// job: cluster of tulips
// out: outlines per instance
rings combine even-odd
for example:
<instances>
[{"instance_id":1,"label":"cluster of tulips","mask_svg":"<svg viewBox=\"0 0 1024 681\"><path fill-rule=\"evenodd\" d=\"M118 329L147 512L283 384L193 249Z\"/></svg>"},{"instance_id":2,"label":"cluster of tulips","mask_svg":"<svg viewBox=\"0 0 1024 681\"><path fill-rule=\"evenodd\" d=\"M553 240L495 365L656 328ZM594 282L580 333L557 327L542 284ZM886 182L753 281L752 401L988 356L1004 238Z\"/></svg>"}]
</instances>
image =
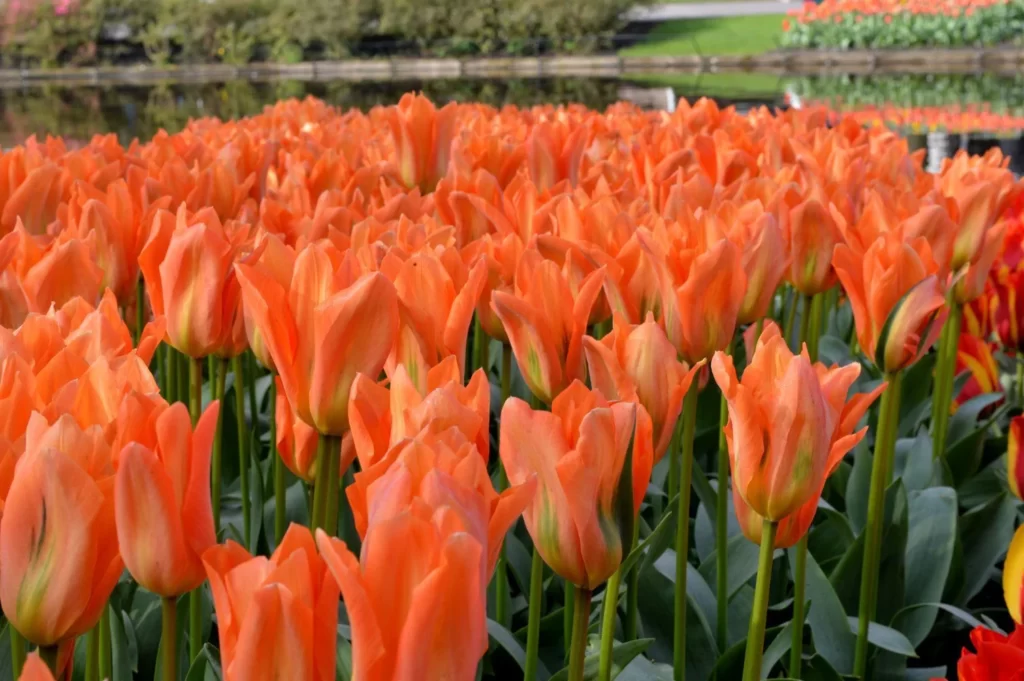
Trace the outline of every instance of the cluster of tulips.
<instances>
[{"instance_id":1,"label":"cluster of tulips","mask_svg":"<svg viewBox=\"0 0 1024 681\"><path fill-rule=\"evenodd\" d=\"M820 2L805 2L799 10L791 11L792 19L785 22L784 45L803 48L892 48L990 46L1012 42L1017 39L1017 23L1024 14L1024 4L1017 0L824 0Z\"/></svg>"},{"instance_id":2,"label":"cluster of tulips","mask_svg":"<svg viewBox=\"0 0 1024 681\"><path fill-rule=\"evenodd\" d=\"M1024 116L1011 112L993 111L989 106L938 106L910 107L893 104L841 107L831 115L836 120L845 116L853 118L864 125L875 126L887 126L909 134L920 134L937 131L952 133L981 133L1012 134L1024 128ZM813 107L829 106L832 102L804 101L805 105Z\"/></svg>"},{"instance_id":3,"label":"cluster of tulips","mask_svg":"<svg viewBox=\"0 0 1024 681\"><path fill-rule=\"evenodd\" d=\"M665 114L617 104L601 114L580 107L517 109L453 103L439 109L421 96L406 95L397 106L342 113L316 100L282 102L247 120L195 120L183 132L124 147L108 136L70 150L59 140L31 141L0 156L0 601L8 622L16 676L40 680L68 674L76 644L87 646L86 679L110 676L108 601L122 574L163 599L162 679L177 679L181 660L197 659L211 635L201 616L206 589L212 594L224 678L335 680L340 598L350 631L354 679L472 680L488 647L488 587L496 624L511 627L513 586L503 538L522 519L534 546L528 581L516 575L527 613L521 663L526 680L538 679L544 570L566 582L565 633L569 681L584 679L593 595L602 601L595 669L603 681L619 672L615 639L637 638L637 558L675 517L674 679L685 678L688 556L698 394L713 381L722 395L715 517L720 632L726 627L728 487L742 532L761 547L743 677L760 680L773 551L795 546L794 633L788 677L801 678L807 537L827 479L868 430L861 421L880 396L860 591L855 674L865 674L877 595L886 485L891 477L903 373L938 341L931 426L936 458L943 456L962 328L1004 274L993 262L1021 264L1005 236L1022 192L999 153L957 157L932 176L898 136L817 110L737 113L704 100ZM855 342L880 381L861 381L861 363L829 367L817 360L821 328L832 311L848 304L855 318ZM273 477L273 528L261 534L263 476ZM291 488L308 492L298 501L309 524L289 523ZM648 502L665 511L654 532L639 517ZM236 428L222 422L230 373ZM227 465L238 466L238 487L222 479ZM1024 318L1010 297L1009 325Z\"/></svg>"}]
</instances>

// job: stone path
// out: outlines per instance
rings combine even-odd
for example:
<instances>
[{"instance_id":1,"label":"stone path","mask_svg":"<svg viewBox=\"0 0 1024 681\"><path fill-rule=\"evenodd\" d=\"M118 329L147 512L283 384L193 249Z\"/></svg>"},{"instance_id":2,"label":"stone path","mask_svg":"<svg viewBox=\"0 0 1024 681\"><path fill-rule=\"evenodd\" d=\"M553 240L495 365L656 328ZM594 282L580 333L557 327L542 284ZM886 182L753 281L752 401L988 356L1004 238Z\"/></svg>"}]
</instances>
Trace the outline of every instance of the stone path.
<instances>
[{"instance_id":1,"label":"stone path","mask_svg":"<svg viewBox=\"0 0 1024 681\"><path fill-rule=\"evenodd\" d=\"M800 7L801 3L797 0L786 2L779 0L741 0L728 2L700 2L656 4L631 10L627 16L632 21L657 22L681 19L704 18L781 14Z\"/></svg>"}]
</instances>

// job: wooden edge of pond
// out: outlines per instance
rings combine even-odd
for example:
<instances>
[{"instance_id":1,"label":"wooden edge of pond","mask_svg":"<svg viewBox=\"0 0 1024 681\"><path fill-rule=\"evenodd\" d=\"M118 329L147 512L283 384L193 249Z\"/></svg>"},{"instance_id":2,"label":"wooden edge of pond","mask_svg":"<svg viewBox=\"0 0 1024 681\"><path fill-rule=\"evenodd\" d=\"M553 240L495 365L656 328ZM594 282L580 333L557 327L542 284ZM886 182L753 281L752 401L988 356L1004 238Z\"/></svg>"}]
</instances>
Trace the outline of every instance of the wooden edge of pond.
<instances>
[{"instance_id":1,"label":"wooden edge of pond","mask_svg":"<svg viewBox=\"0 0 1024 681\"><path fill-rule=\"evenodd\" d=\"M570 56L412 59L408 58L364 59L286 64L255 63L239 66L223 64L204 65L68 68L0 69L0 90L36 85L142 85L173 82L219 82L231 80L331 80L372 81L477 78L618 77L641 74L668 74L722 72L758 72L784 75L819 74L954 73L1016 73L1024 64L1024 48L976 49L850 50L780 50L757 55L643 56L592 55Z\"/></svg>"}]
</instances>

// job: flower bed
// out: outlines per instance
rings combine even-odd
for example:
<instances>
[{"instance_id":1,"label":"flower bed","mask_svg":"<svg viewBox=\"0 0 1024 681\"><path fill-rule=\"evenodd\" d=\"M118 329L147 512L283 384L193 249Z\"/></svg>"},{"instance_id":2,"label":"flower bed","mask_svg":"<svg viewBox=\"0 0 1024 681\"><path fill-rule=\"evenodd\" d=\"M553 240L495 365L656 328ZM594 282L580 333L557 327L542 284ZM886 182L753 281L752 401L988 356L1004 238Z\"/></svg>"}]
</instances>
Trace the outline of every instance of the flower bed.
<instances>
[{"instance_id":1,"label":"flower bed","mask_svg":"<svg viewBox=\"0 0 1024 681\"><path fill-rule=\"evenodd\" d=\"M933 176L898 135L817 109L739 113L706 100L658 113L618 103L599 113L581 106L436 105L411 93L394 106L342 112L314 99L284 101L240 120L199 119L179 132L124 146L104 135L72 150L60 138L32 139L0 156L0 590L15 679L227 679L463 681L517 678L723 679L876 677L944 677L964 645L961 680L998 654L1002 633L1023 621L1024 529L1016 534L1024 418L1018 416L1024 373L1013 368L1024 322L1020 217L1024 191L997 150L980 157L960 153Z\"/></svg>"},{"instance_id":2,"label":"flower bed","mask_svg":"<svg viewBox=\"0 0 1024 681\"><path fill-rule=\"evenodd\" d=\"M820 3L806 2L784 26L783 44L788 47L808 49L824 48L833 49L948 47L992 46L1019 42L1024 34L1024 3L1019 0L826 0Z\"/></svg>"}]
</instances>

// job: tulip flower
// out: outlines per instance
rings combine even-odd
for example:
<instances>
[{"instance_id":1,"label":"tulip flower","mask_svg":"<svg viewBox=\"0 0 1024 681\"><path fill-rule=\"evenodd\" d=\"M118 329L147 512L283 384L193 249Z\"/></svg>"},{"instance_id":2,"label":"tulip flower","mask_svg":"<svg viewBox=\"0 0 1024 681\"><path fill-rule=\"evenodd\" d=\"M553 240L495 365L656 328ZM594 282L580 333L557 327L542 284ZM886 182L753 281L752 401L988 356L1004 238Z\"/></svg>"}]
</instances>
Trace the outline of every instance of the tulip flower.
<instances>
[{"instance_id":1,"label":"tulip flower","mask_svg":"<svg viewBox=\"0 0 1024 681\"><path fill-rule=\"evenodd\" d=\"M21 675L18 677L18 681L56 681L53 673L37 652L33 652L27 656Z\"/></svg>"},{"instance_id":2,"label":"tulip flower","mask_svg":"<svg viewBox=\"0 0 1024 681\"><path fill-rule=\"evenodd\" d=\"M1024 416L1018 416L1011 419L1008 436L1007 465L1007 482L1012 493L1019 498L1024 498L1024 466L1021 466L1021 456L1024 456L1021 446L1024 442Z\"/></svg>"},{"instance_id":3,"label":"tulip flower","mask_svg":"<svg viewBox=\"0 0 1024 681\"><path fill-rule=\"evenodd\" d=\"M1005 562L1003 568L1003 575L1002 580L1005 604L1013 620L1019 625L1024 623L1024 602L1022 598L1024 594L1024 529L1018 527L1009 545Z\"/></svg>"},{"instance_id":4,"label":"tulip flower","mask_svg":"<svg viewBox=\"0 0 1024 681\"><path fill-rule=\"evenodd\" d=\"M390 447L429 428L436 432L449 427L455 427L475 444L482 459L488 460L490 444L489 418L490 414L490 385L483 369L475 372L466 386L462 386L462 372L454 357L450 357L426 373L426 394L422 394L401 365L396 371L389 390L378 385L362 374L355 379L350 396L350 421L355 448L363 468L367 468L381 459Z\"/></svg>"},{"instance_id":5,"label":"tulip flower","mask_svg":"<svg viewBox=\"0 0 1024 681\"><path fill-rule=\"evenodd\" d=\"M920 238L913 243L904 242L898 233L887 233L876 239L862 255L843 243L835 247L833 264L852 305L860 346L884 373L892 373L907 367L928 350L937 338L942 328L943 307L945 302L937 265L931 257L927 242Z\"/></svg>"},{"instance_id":6,"label":"tulip flower","mask_svg":"<svg viewBox=\"0 0 1024 681\"><path fill-rule=\"evenodd\" d=\"M256 263L283 289L287 289L291 282L296 256L295 251L274 234L266 234L254 255ZM260 364L272 371L277 372L272 359L256 320L250 309L243 305L243 316L248 343ZM247 258L246 262L253 263L253 258Z\"/></svg>"},{"instance_id":7,"label":"tulip flower","mask_svg":"<svg viewBox=\"0 0 1024 681\"><path fill-rule=\"evenodd\" d=\"M653 462L652 424L644 407L624 402L609 403L599 392L591 392L578 380L554 400L550 412L531 410L525 402L515 398L508 400L501 413L500 455L511 484L523 484L532 474L538 477L538 492L523 517L538 552L557 574L576 585L593 590L616 571L632 541L632 528L648 483Z\"/></svg>"},{"instance_id":8,"label":"tulip flower","mask_svg":"<svg viewBox=\"0 0 1024 681\"><path fill-rule=\"evenodd\" d=\"M183 403L178 402L166 409L155 421L155 441L129 444L121 454L115 484L114 496L118 538L122 557L128 570L141 586L163 597L176 597L199 586L205 578L201 557L204 551L216 543L210 494L210 454L220 406L214 401L204 412L193 433L189 414Z\"/></svg>"},{"instance_id":9,"label":"tulip flower","mask_svg":"<svg viewBox=\"0 0 1024 681\"><path fill-rule=\"evenodd\" d=\"M415 385L421 390L425 390L427 370L449 355L457 358L459 370L464 370L465 362L466 338L476 304L486 282L487 273L485 263L479 260L471 270L467 281L458 289L439 258L426 254L416 254L403 261L392 253L386 255L380 269L393 280L399 303L400 325L395 344L387 364L389 375L393 376L397 365L403 366Z\"/></svg>"},{"instance_id":10,"label":"tulip flower","mask_svg":"<svg viewBox=\"0 0 1024 681\"><path fill-rule=\"evenodd\" d=\"M508 344L508 337L499 318L491 306L492 293L496 291L512 293L514 289L515 272L523 252L523 243L516 233L510 233L499 240L496 236L488 234L463 248L462 253L467 262L474 262L478 258L485 262L487 269L487 277L476 306L476 316L487 336Z\"/></svg>"},{"instance_id":11,"label":"tulip flower","mask_svg":"<svg viewBox=\"0 0 1024 681\"><path fill-rule=\"evenodd\" d=\"M350 258L342 268L342 254L328 242L317 242L298 254L289 287L285 288L261 265L238 264L238 273L244 304L265 342L289 402L302 420L322 434L341 436L348 430L348 401L351 385L359 372L374 377L379 375L396 340L399 328L398 299L393 285L383 274L373 273L357 276Z\"/></svg>"},{"instance_id":12,"label":"tulip flower","mask_svg":"<svg viewBox=\"0 0 1024 681\"><path fill-rule=\"evenodd\" d=\"M811 500L815 507L826 479L844 457L866 434L866 428L854 433L855 426L870 405L884 389L884 385L867 394L859 394L847 403L847 391L860 374L860 366L855 364L827 369L823 364L812 364L806 354L793 355L775 323L768 323L757 343L757 347L741 380L737 378L731 357L718 352L712 362L712 372L729 405L729 422L725 430L735 491L752 512L772 522L778 522L795 513Z\"/></svg>"},{"instance_id":13,"label":"tulip flower","mask_svg":"<svg viewBox=\"0 0 1024 681\"><path fill-rule=\"evenodd\" d=\"M453 509L463 518L467 529L485 550L486 568L485 581L492 575L506 533L531 501L536 487L536 478L528 477L523 484L513 485L499 494L495 491L487 472L486 463L474 445L456 428L440 426L394 445L384 458L356 474L354 481L347 489L356 527L361 537L365 537L369 528L390 515L420 504L435 508L441 503Z\"/></svg>"},{"instance_id":14,"label":"tulip flower","mask_svg":"<svg viewBox=\"0 0 1024 681\"><path fill-rule=\"evenodd\" d=\"M969 372L969 378L954 400L954 408L982 394L1002 392L1003 388L1000 382L1000 369L994 356L992 346L981 339L967 333L960 334L954 374L959 375L965 371Z\"/></svg>"},{"instance_id":15,"label":"tulip flower","mask_svg":"<svg viewBox=\"0 0 1024 681\"><path fill-rule=\"evenodd\" d=\"M363 681L468 681L474 678L479 661L487 650L485 582L482 577L483 547L453 519L451 523L442 522L445 513L425 517L414 507L387 518L371 528L358 560L342 542L317 531L317 545L340 589L348 610L353 639L352 676ZM394 559L401 552L403 560Z\"/></svg>"},{"instance_id":16,"label":"tulip flower","mask_svg":"<svg viewBox=\"0 0 1024 681\"><path fill-rule=\"evenodd\" d=\"M998 270L993 277L993 295L990 301L991 321L1003 346L1011 351L1018 352L1024 349L1024 330L1022 322L1024 318L1024 268L1013 270Z\"/></svg>"},{"instance_id":17,"label":"tulip flower","mask_svg":"<svg viewBox=\"0 0 1024 681\"><path fill-rule=\"evenodd\" d=\"M213 209L205 209L191 215L181 206L176 216L166 211L156 211L151 235L139 256L139 262L146 284L154 314L167 317L167 337L172 346L189 357L198 358L214 355L230 357L239 353L239 337L244 338L244 324L241 314L239 293L234 271L234 262L247 235L245 230L224 227Z\"/></svg>"},{"instance_id":18,"label":"tulip flower","mask_svg":"<svg viewBox=\"0 0 1024 681\"><path fill-rule=\"evenodd\" d=\"M231 541L208 549L203 558L213 597L221 645L221 661L226 681L270 680L280 678L331 681L335 680L338 597L338 586L329 575L309 530L293 524L271 557L252 556L241 546Z\"/></svg>"},{"instance_id":19,"label":"tulip flower","mask_svg":"<svg viewBox=\"0 0 1024 681\"><path fill-rule=\"evenodd\" d=\"M276 428L276 451L286 466L293 474L307 482L312 482L316 475L318 436L315 429L303 421L295 414L281 385L280 377L273 378L277 384L275 412ZM345 470L348 466L343 466L340 470Z\"/></svg>"},{"instance_id":20,"label":"tulip flower","mask_svg":"<svg viewBox=\"0 0 1024 681\"><path fill-rule=\"evenodd\" d=\"M958 681L1001 681L1018 677L1024 672L1024 629L1019 624L1008 636L979 625L970 632L970 640L975 652L971 652L968 648L964 647L956 668Z\"/></svg>"},{"instance_id":21,"label":"tulip flower","mask_svg":"<svg viewBox=\"0 0 1024 681\"><path fill-rule=\"evenodd\" d=\"M788 279L801 294L812 296L826 291L834 285L836 280L836 273L832 265L832 256L835 246L843 242L843 238L828 208L815 198L810 198L791 210L788 221L782 223L787 226L786 240L791 250L791 260Z\"/></svg>"},{"instance_id":22,"label":"tulip flower","mask_svg":"<svg viewBox=\"0 0 1024 681\"><path fill-rule=\"evenodd\" d=\"M654 320L653 313L648 313L647 320L641 325L630 325L620 317L616 316L613 331L599 341L587 336L583 339L592 385L608 399L634 401L642 404L652 419L655 463L665 455L673 435L681 410L684 397L701 363L691 367L677 360L677 353L662 329Z\"/></svg>"},{"instance_id":23,"label":"tulip flower","mask_svg":"<svg viewBox=\"0 0 1024 681\"><path fill-rule=\"evenodd\" d=\"M99 426L83 430L66 414L50 426L36 413L26 431L25 452L18 464L0 519L0 552L5 557L0 575L0 602L9 621L28 641L49 648L85 633L95 625L125 566L119 554L115 524L113 474L109 449Z\"/></svg>"},{"instance_id":24,"label":"tulip flower","mask_svg":"<svg viewBox=\"0 0 1024 681\"><path fill-rule=\"evenodd\" d=\"M568 282L554 263L543 259L539 252L530 249L522 255L516 277L516 295L495 291L492 296L492 307L502 323L527 386L536 397L548 404L572 381L582 377L582 341L592 308L601 290L603 270L596 270L582 283L577 297L572 296Z\"/></svg>"},{"instance_id":25,"label":"tulip flower","mask_svg":"<svg viewBox=\"0 0 1024 681\"><path fill-rule=\"evenodd\" d=\"M396 154L400 177L408 188L419 187L424 194L432 192L447 170L451 144L456 131L457 107L453 102L439 110L423 95L405 94L397 105L388 109L388 118Z\"/></svg>"}]
</instances>

